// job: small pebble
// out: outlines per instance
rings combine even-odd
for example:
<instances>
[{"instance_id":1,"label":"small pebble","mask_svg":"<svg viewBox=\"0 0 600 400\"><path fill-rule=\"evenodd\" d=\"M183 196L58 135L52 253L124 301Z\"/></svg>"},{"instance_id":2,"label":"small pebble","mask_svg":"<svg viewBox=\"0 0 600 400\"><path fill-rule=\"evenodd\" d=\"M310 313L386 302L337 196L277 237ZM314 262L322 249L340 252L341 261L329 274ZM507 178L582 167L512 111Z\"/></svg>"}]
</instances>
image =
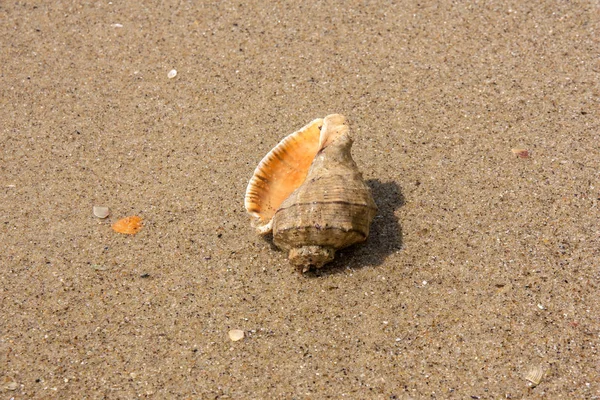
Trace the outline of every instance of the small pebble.
<instances>
[{"instance_id":1,"label":"small pebble","mask_svg":"<svg viewBox=\"0 0 600 400\"><path fill-rule=\"evenodd\" d=\"M102 264L93 264L91 265L92 269L93 269L97 271L103 271L108 270L108 267Z\"/></svg>"},{"instance_id":2,"label":"small pebble","mask_svg":"<svg viewBox=\"0 0 600 400\"><path fill-rule=\"evenodd\" d=\"M518 148L514 148L511 150L517 157L522 158L528 158L530 155L528 150L526 149Z\"/></svg>"},{"instance_id":3,"label":"small pebble","mask_svg":"<svg viewBox=\"0 0 600 400\"><path fill-rule=\"evenodd\" d=\"M229 331L229 337L233 342L238 341L244 338L245 334L243 330L235 329Z\"/></svg>"},{"instance_id":4,"label":"small pebble","mask_svg":"<svg viewBox=\"0 0 600 400\"><path fill-rule=\"evenodd\" d=\"M175 69L171 69L173 70L169 71L168 75L167 75L169 79L173 79L177 75L177 71Z\"/></svg>"},{"instance_id":5,"label":"small pebble","mask_svg":"<svg viewBox=\"0 0 600 400\"><path fill-rule=\"evenodd\" d=\"M98 218L99 218L103 219L108 217L110 212L108 207L100 206L93 206L93 214Z\"/></svg>"}]
</instances>

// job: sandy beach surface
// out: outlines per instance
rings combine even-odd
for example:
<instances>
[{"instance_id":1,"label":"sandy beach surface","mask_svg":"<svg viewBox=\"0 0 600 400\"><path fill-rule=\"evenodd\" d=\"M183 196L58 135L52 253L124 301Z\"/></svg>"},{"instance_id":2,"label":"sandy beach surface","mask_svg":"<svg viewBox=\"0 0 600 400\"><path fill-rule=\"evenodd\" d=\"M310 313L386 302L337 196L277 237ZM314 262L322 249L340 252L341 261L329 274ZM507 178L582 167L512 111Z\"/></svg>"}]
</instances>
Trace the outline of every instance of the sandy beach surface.
<instances>
[{"instance_id":1,"label":"sandy beach surface","mask_svg":"<svg viewBox=\"0 0 600 400\"><path fill-rule=\"evenodd\" d=\"M0 398L4 399L426 399L600 399L600 4L596 1L537 1L441 2L431 1L139 2L59 1L1 2L0 6ZM341 112L350 120L354 157L379 207L368 242L345 250L325 269L303 275L290 266L286 255L253 231L243 203L245 188L259 160L284 137L315 118ZM135 235L118 234L110 228L115 221L134 214L143 218L143 228ZM101 220L92 214L93 205L110 207L110 217ZM244 339L233 342L227 334L232 329L244 330Z\"/></svg>"}]
</instances>

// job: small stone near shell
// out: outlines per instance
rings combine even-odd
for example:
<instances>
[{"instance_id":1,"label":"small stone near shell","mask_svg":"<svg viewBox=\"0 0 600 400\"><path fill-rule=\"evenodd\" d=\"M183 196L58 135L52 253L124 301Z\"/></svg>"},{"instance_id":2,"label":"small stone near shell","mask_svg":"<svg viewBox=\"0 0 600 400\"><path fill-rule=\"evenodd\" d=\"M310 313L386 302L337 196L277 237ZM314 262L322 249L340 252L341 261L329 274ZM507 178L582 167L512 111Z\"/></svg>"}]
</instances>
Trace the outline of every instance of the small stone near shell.
<instances>
[{"instance_id":1,"label":"small stone near shell","mask_svg":"<svg viewBox=\"0 0 600 400\"><path fill-rule=\"evenodd\" d=\"M538 385L539 385L543 378L544 373L544 369L539 365L535 365L537 366L532 366L528 371L525 377L525 379L537 386Z\"/></svg>"},{"instance_id":2,"label":"small stone near shell","mask_svg":"<svg viewBox=\"0 0 600 400\"><path fill-rule=\"evenodd\" d=\"M100 206L93 206L93 214L98 218L99 218L103 219L108 217L110 213L109 209L108 207Z\"/></svg>"},{"instance_id":3,"label":"small stone near shell","mask_svg":"<svg viewBox=\"0 0 600 400\"><path fill-rule=\"evenodd\" d=\"M230 340L235 342L240 340L244 338L245 334L243 330L235 329L231 330L228 333Z\"/></svg>"}]
</instances>

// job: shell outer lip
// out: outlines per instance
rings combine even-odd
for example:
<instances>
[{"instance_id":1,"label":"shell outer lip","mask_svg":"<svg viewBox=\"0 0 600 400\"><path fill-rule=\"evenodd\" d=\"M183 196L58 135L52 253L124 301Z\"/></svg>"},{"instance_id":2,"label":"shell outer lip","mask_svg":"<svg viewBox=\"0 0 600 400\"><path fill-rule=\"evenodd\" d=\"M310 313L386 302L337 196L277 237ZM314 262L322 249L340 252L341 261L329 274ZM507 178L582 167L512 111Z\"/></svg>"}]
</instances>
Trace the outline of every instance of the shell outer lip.
<instances>
[{"instance_id":1,"label":"shell outer lip","mask_svg":"<svg viewBox=\"0 0 600 400\"><path fill-rule=\"evenodd\" d=\"M320 134L323 124L323 118L317 118L300 129L285 137L272 149L266 154L255 169L246 189L244 202L245 208L254 218L253 225L259 234L263 235L271 232L272 222L272 218L279 204L271 206L268 201L266 206L260 202L260 193L270 188L273 183L268 180L268 175L264 177L264 171L269 171L268 165L276 158L285 163L281 158L281 153L287 153L288 147L300 138L308 138L315 134L314 129L318 128L319 136L316 142L314 142L315 156L318 151L318 146L320 138ZM267 211L266 216L263 210L272 210L273 215L269 215L270 211ZM306 168L304 178L310 166L310 162ZM294 190L303 183L301 182L293 188ZM314 160L314 154L310 160ZM296 171L303 171L302 168ZM294 153L297 155L303 153Z\"/></svg>"}]
</instances>

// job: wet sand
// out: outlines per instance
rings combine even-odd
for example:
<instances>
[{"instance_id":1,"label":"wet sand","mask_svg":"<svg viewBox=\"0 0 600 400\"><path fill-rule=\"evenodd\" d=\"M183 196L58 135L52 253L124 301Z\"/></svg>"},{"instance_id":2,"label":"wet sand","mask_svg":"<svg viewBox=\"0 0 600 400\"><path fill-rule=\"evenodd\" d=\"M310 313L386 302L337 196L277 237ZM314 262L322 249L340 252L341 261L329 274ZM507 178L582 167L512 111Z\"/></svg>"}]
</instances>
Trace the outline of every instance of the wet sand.
<instances>
[{"instance_id":1,"label":"wet sand","mask_svg":"<svg viewBox=\"0 0 600 400\"><path fill-rule=\"evenodd\" d=\"M597 2L493 2L487 5L428 2L218 2L211 5L169 1L152 5L112 2L6 3L0 7L0 158L0 393L4 399L71 398L211 398L494 399L505 398L600 399L600 309L598 297L600 274L600 38L600 10ZM354 141L353 154L380 207L366 243L343 251L327 269L303 275L291 268L284 254L254 233L242 202L246 186L258 162L282 137L331 112L348 116ZM131 214L143 217L144 228L134 236L115 234L110 224ZM109 206L112 214L104 221L92 215L93 205ZM230 329L244 329L245 339L233 343L227 335ZM526 379L535 368L544 372L538 385ZM530 157L518 158L511 149L527 149Z\"/></svg>"}]
</instances>

